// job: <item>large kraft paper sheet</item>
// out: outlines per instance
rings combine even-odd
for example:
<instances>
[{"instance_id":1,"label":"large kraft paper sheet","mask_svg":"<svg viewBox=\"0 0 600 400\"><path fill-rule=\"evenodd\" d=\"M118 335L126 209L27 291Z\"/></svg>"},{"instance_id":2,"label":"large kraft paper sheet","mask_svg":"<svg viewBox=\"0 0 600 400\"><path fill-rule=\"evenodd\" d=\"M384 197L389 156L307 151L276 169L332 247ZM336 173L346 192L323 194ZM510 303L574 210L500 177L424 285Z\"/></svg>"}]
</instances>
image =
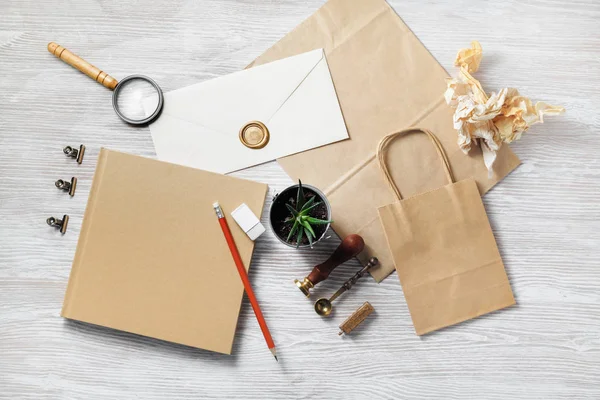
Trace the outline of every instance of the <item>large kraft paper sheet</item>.
<instances>
[{"instance_id":1,"label":"large kraft paper sheet","mask_svg":"<svg viewBox=\"0 0 600 400\"><path fill-rule=\"evenodd\" d=\"M490 179L479 148L475 148L466 156L457 145L457 134L452 121L453 110L445 103L444 96L448 74L384 0L331 0L248 66L251 67L319 48L324 48L335 87L351 140L344 141L277 160L291 177L316 186L326 194L333 208L333 229L342 237L356 232L365 238L366 248L358 257L364 265L373 255L379 258L380 266L371 272L378 283L394 271L394 266L377 213L377 208L396 201L382 178L375 157L377 143L388 133L413 126L431 130L436 134L448 156L457 181L473 177L482 195L521 163L508 146L501 146L494 167L494 174ZM405 138L402 145L390 150L390 168L394 180L407 197L444 185L444 177L426 139L416 134Z\"/></svg>"}]
</instances>

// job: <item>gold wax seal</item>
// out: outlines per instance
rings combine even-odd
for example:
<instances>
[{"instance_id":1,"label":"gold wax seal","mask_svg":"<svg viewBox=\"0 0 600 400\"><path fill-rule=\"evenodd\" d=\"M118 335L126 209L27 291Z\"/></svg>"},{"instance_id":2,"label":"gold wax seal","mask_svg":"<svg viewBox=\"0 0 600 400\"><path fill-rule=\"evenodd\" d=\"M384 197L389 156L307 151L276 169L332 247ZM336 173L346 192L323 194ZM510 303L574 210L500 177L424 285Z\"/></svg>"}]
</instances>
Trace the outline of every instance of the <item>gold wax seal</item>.
<instances>
[{"instance_id":1,"label":"gold wax seal","mask_svg":"<svg viewBox=\"0 0 600 400\"><path fill-rule=\"evenodd\" d=\"M268 128L262 123L258 121L251 121L243 126L240 131L239 136L240 141L247 147L254 149L259 149L265 147L269 141L270 136Z\"/></svg>"}]
</instances>

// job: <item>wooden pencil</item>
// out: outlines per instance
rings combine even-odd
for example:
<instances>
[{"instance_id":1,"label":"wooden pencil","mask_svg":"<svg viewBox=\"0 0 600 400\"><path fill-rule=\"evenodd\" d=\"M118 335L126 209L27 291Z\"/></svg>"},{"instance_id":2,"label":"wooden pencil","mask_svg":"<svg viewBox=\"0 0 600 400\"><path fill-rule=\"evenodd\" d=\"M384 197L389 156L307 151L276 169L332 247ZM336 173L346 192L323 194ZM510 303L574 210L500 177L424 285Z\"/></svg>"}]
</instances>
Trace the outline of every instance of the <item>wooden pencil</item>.
<instances>
[{"instance_id":1,"label":"wooden pencil","mask_svg":"<svg viewBox=\"0 0 600 400\"><path fill-rule=\"evenodd\" d=\"M217 215L220 225L235 263L254 312L264 337L269 349L278 362L276 348L265 320L251 285L244 265L222 210L218 202L213 204L213 206Z\"/></svg>"}]
</instances>

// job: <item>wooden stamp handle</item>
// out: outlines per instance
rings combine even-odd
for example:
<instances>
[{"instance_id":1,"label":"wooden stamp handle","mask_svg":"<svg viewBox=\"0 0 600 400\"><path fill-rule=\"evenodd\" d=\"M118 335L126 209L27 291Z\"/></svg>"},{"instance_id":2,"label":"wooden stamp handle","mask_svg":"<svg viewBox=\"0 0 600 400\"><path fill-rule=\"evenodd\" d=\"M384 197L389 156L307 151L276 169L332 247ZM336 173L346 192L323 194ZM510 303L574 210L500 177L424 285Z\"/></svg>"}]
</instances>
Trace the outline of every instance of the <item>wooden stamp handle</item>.
<instances>
[{"instance_id":1,"label":"wooden stamp handle","mask_svg":"<svg viewBox=\"0 0 600 400\"><path fill-rule=\"evenodd\" d=\"M362 237L356 234L351 234L345 238L333 253L325 262L314 267L314 268L307 278L315 285L320 282L326 279L335 268L359 254L364 248L364 241Z\"/></svg>"},{"instance_id":2,"label":"wooden stamp handle","mask_svg":"<svg viewBox=\"0 0 600 400\"><path fill-rule=\"evenodd\" d=\"M104 86L112 90L117 86L118 82L117 80L81 58L63 47L51 41L48 45L48 51L69 65L82 72Z\"/></svg>"}]
</instances>

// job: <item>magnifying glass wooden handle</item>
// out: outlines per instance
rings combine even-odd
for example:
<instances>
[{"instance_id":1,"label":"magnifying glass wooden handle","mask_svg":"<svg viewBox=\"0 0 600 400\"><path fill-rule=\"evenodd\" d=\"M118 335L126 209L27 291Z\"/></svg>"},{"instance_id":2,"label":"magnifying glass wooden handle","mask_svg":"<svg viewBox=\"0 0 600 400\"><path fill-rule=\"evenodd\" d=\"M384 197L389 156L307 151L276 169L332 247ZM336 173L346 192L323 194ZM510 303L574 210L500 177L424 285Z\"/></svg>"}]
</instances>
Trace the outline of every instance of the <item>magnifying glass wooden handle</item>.
<instances>
[{"instance_id":1,"label":"magnifying glass wooden handle","mask_svg":"<svg viewBox=\"0 0 600 400\"><path fill-rule=\"evenodd\" d=\"M48 51L69 65L80 71L104 86L112 90L117 86L118 82L116 79L79 57L63 47L51 41L48 45Z\"/></svg>"}]
</instances>

